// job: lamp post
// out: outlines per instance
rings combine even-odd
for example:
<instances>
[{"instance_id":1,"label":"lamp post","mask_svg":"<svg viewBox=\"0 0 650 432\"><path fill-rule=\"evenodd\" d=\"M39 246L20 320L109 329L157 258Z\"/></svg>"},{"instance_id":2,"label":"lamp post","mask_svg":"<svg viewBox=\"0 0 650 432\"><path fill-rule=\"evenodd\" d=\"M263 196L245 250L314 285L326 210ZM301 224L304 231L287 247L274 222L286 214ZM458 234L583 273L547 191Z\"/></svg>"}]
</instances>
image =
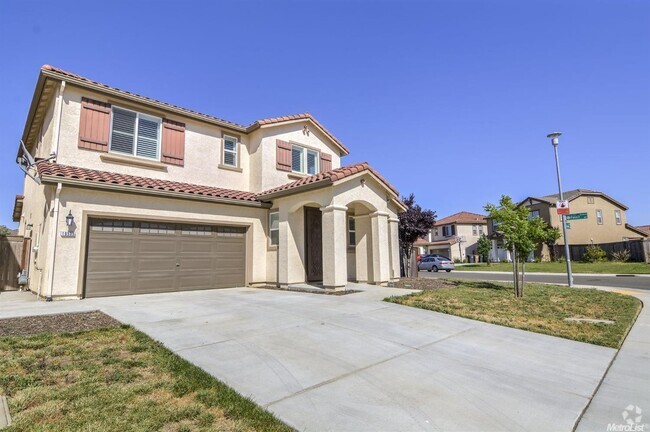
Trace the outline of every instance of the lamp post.
<instances>
[{"instance_id":1,"label":"lamp post","mask_svg":"<svg viewBox=\"0 0 650 432\"><path fill-rule=\"evenodd\" d=\"M562 213L561 217L562 229L564 241L566 263L567 269L568 283L569 287L573 287L573 278L571 264L570 249L567 236L566 223L566 215ZM561 183L561 179L559 161L558 153L559 137L561 136L561 132L554 132L547 135L547 137L551 139L554 150L556 168L559 196L559 200L563 202L563 193Z\"/></svg>"}]
</instances>

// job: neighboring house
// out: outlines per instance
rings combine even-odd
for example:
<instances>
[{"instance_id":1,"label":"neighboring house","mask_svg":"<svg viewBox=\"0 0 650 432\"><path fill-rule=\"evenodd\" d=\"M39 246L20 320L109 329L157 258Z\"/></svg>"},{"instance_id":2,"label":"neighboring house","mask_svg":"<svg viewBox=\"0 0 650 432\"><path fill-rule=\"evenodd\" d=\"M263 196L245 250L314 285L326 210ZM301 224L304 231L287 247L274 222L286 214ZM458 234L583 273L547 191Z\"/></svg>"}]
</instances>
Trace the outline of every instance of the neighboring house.
<instances>
[{"instance_id":1,"label":"neighboring house","mask_svg":"<svg viewBox=\"0 0 650 432\"><path fill-rule=\"evenodd\" d=\"M646 234L646 236L650 236L650 225L644 225L640 226L636 226L635 228L640 231Z\"/></svg>"},{"instance_id":2,"label":"neighboring house","mask_svg":"<svg viewBox=\"0 0 650 432\"><path fill-rule=\"evenodd\" d=\"M420 254L437 254L445 256L455 260L465 261L467 256L477 255L476 245L481 235L487 235L487 221L484 215L463 211L436 221L436 222L426 238L419 239L415 244L419 249Z\"/></svg>"},{"instance_id":3,"label":"neighboring house","mask_svg":"<svg viewBox=\"0 0 650 432\"><path fill-rule=\"evenodd\" d=\"M124 91L45 65L41 70L22 138L28 151L39 160L29 171L41 184L26 176L23 194L15 198L14 220L20 222L19 232L31 246L23 264L29 272L29 289L47 297L85 297L188 290L221 287L277 285L281 287L313 281L331 289L344 288L349 280L383 285L399 277L398 236L398 213L406 210L395 189L365 162L341 167L341 158L350 151L311 115L303 114L255 121L248 127Z\"/></svg>"},{"instance_id":4,"label":"neighboring house","mask_svg":"<svg viewBox=\"0 0 650 432\"><path fill-rule=\"evenodd\" d=\"M614 243L634 239L648 237L645 232L626 223L626 211L628 207L602 192L585 189L575 189L564 193L564 199L569 201L570 213L567 217L567 233L570 245L580 245ZM560 199L558 193L540 197L527 197L518 204L529 207L531 217L539 216L552 226L561 228L561 216L557 214L556 202ZM498 237L498 231L495 235L494 224L490 220L489 227L489 236L492 240L493 246L491 256L493 260L509 259L509 253L504 250ZM548 258L548 249L544 245L537 253L543 260ZM560 246L564 245L564 239L560 238L556 244ZM563 255L561 248L557 248L559 253Z\"/></svg>"}]
</instances>

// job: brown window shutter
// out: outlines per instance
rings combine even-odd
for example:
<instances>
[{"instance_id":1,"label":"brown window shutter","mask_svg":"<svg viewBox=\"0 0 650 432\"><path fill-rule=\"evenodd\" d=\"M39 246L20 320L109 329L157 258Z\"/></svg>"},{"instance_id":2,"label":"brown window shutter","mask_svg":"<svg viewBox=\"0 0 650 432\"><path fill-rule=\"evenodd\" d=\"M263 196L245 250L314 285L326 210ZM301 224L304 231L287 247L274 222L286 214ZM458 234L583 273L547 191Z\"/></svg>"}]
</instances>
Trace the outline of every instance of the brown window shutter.
<instances>
[{"instance_id":1,"label":"brown window shutter","mask_svg":"<svg viewBox=\"0 0 650 432\"><path fill-rule=\"evenodd\" d=\"M277 170L292 172L291 149L291 144L285 141L280 140L276 140L276 159L277 163L276 166Z\"/></svg>"},{"instance_id":2,"label":"brown window shutter","mask_svg":"<svg viewBox=\"0 0 650 432\"><path fill-rule=\"evenodd\" d=\"M162 155L161 160L164 163L181 166L184 166L185 131L185 124L166 119L163 119L162 124L162 140L161 151Z\"/></svg>"},{"instance_id":3,"label":"brown window shutter","mask_svg":"<svg viewBox=\"0 0 650 432\"><path fill-rule=\"evenodd\" d=\"M320 157L320 161L321 167L320 172L326 172L332 170L332 156L328 154L322 153L321 153Z\"/></svg>"},{"instance_id":4,"label":"brown window shutter","mask_svg":"<svg viewBox=\"0 0 650 432\"><path fill-rule=\"evenodd\" d=\"M81 105L78 148L81 148L104 152L108 151L110 128L110 121L111 105L106 103L93 100L83 97Z\"/></svg>"}]
</instances>

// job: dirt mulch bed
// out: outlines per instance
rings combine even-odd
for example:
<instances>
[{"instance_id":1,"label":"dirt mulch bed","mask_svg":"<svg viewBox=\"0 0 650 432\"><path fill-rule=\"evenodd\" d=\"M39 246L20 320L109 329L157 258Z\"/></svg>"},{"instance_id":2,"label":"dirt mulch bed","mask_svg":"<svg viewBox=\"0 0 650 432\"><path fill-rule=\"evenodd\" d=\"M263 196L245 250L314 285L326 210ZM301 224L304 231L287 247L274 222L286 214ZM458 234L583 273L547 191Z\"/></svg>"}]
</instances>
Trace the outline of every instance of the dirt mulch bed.
<instances>
[{"instance_id":1,"label":"dirt mulch bed","mask_svg":"<svg viewBox=\"0 0 650 432\"><path fill-rule=\"evenodd\" d=\"M411 279L407 278L403 278L393 284L395 288L413 289L422 290L432 290L446 288L453 288L458 285L454 282L443 279L425 278Z\"/></svg>"},{"instance_id":2,"label":"dirt mulch bed","mask_svg":"<svg viewBox=\"0 0 650 432\"><path fill-rule=\"evenodd\" d=\"M0 337L5 336L28 336L43 333L68 333L105 328L119 327L122 323L107 315L99 311L92 311L90 312L68 313L0 319Z\"/></svg>"}]
</instances>

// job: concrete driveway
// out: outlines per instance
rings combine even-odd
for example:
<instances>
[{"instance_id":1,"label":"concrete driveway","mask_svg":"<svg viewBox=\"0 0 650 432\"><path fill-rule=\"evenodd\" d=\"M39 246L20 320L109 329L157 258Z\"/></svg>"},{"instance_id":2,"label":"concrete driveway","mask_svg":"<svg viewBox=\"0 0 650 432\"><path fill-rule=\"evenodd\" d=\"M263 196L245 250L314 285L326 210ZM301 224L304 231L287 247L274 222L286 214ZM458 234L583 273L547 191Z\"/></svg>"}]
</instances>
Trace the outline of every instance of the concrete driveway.
<instances>
[{"instance_id":1,"label":"concrete driveway","mask_svg":"<svg viewBox=\"0 0 650 432\"><path fill-rule=\"evenodd\" d=\"M386 295L403 294L403 290L364 286L364 292L340 297L245 288L108 298L48 303L28 301L0 304L0 317L75 310L99 309L145 332L177 353L268 409L290 425L300 430L396 431L439 430L509 430L570 431L586 406L614 355L615 350L382 302Z\"/></svg>"}]
</instances>

